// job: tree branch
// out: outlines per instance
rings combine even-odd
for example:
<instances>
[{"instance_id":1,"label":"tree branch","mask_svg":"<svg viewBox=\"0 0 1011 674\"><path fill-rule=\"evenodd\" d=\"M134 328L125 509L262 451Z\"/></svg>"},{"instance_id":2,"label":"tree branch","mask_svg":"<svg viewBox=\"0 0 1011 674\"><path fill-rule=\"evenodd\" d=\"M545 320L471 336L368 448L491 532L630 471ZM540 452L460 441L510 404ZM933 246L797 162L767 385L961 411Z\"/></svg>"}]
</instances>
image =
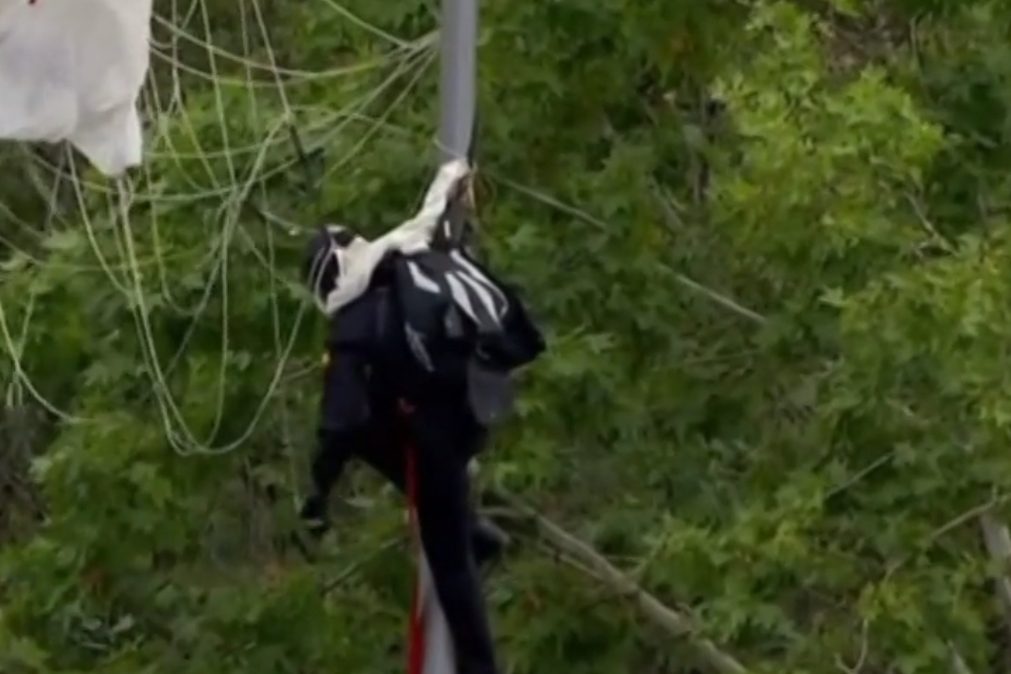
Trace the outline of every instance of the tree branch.
<instances>
[{"instance_id":1,"label":"tree branch","mask_svg":"<svg viewBox=\"0 0 1011 674\"><path fill-rule=\"evenodd\" d=\"M1008 577L1008 569L1011 564L1011 535L1006 525L1001 522L989 511L980 516L980 523L986 548L992 560L998 563L1000 568L998 576L994 580L994 589L997 601L1000 605L1004 616L1005 635L1011 636L1011 581ZM1005 649L1005 658L1008 655Z\"/></svg>"},{"instance_id":2,"label":"tree branch","mask_svg":"<svg viewBox=\"0 0 1011 674\"><path fill-rule=\"evenodd\" d=\"M325 583L320 593L325 596L331 593L337 589L358 572L365 564L374 559L386 551L398 545L401 541L402 536L394 536L383 543L364 557L349 564L345 569Z\"/></svg>"},{"instance_id":3,"label":"tree branch","mask_svg":"<svg viewBox=\"0 0 1011 674\"><path fill-rule=\"evenodd\" d=\"M577 207L566 204L552 196L528 186L522 185L505 177L497 176L496 180L505 186L519 193L534 199L561 212L565 213L604 230L610 229L609 225L598 218ZM690 278L682 273L676 273L675 278L679 284L705 297L728 310L758 325L764 325L769 321L766 317L740 304L731 298Z\"/></svg>"},{"instance_id":4,"label":"tree branch","mask_svg":"<svg viewBox=\"0 0 1011 674\"><path fill-rule=\"evenodd\" d=\"M515 496L501 491L495 491L494 496L509 505L516 513L536 526L539 533L554 546L587 567L602 582L620 595L633 599L642 613L654 623L673 636L688 640L712 668L721 674L745 674L749 671L739 661L719 648L710 640L700 635L697 625L687 616L667 606L640 586L590 546L525 504Z\"/></svg>"},{"instance_id":5,"label":"tree branch","mask_svg":"<svg viewBox=\"0 0 1011 674\"><path fill-rule=\"evenodd\" d=\"M997 507L1011 500L1011 492L1002 494L996 494L989 500L962 513L936 529L918 546L917 550L921 552L931 547L940 539L949 533L982 516ZM886 579L890 577L902 567L913 557L913 553L908 553L889 564L885 574Z\"/></svg>"},{"instance_id":6,"label":"tree branch","mask_svg":"<svg viewBox=\"0 0 1011 674\"><path fill-rule=\"evenodd\" d=\"M951 651L951 659L952 669L954 674L972 674L972 670L968 666L961 654L953 644L949 641L949 647Z\"/></svg>"}]
</instances>

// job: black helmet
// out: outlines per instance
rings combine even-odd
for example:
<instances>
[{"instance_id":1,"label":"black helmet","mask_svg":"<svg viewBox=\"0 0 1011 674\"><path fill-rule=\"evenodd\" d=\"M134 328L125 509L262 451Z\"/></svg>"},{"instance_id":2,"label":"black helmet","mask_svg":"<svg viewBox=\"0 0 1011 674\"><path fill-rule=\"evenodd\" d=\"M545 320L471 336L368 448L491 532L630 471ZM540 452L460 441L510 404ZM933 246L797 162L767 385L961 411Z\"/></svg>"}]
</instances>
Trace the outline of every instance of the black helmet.
<instances>
[{"instance_id":1,"label":"black helmet","mask_svg":"<svg viewBox=\"0 0 1011 674\"><path fill-rule=\"evenodd\" d=\"M302 277L311 291L315 293L320 300L324 301L335 286L341 272L342 252L357 236L347 228L339 225L323 225L308 242L303 259Z\"/></svg>"}]
</instances>

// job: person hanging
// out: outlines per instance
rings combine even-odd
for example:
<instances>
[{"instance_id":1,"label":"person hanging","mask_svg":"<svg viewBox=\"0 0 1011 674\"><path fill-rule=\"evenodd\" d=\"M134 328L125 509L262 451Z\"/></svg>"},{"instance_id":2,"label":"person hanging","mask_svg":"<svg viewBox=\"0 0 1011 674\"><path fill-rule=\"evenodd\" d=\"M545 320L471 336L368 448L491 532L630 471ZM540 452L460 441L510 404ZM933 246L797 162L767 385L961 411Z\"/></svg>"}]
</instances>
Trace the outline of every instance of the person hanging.
<instances>
[{"instance_id":1,"label":"person hanging","mask_svg":"<svg viewBox=\"0 0 1011 674\"><path fill-rule=\"evenodd\" d=\"M406 494L413 476L421 543L452 640L457 674L495 674L498 670L490 626L480 587L478 565L500 553L502 532L476 514L471 501L468 465L486 446L490 426L503 418L513 402L511 372L534 361L545 349L544 339L514 289L496 278L469 253L452 231L468 171L465 161L443 164L417 216L372 242L344 227L325 225L309 240L303 274L331 322L326 349L318 446L312 468L313 488L299 515L316 538L327 532L327 499L350 457L362 458Z\"/></svg>"}]
</instances>

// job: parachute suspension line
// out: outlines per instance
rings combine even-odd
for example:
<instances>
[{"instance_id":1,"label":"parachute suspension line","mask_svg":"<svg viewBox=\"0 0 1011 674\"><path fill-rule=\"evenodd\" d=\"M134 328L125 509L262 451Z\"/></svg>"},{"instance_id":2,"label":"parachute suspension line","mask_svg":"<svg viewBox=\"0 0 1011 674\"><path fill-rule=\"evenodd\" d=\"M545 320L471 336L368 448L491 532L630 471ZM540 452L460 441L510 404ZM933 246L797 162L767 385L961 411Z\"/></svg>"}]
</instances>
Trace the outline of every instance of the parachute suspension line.
<instances>
[{"instance_id":1,"label":"parachute suspension line","mask_svg":"<svg viewBox=\"0 0 1011 674\"><path fill-rule=\"evenodd\" d=\"M160 365L160 360L153 338L140 274L136 264L133 235L129 217L130 206L134 198L125 181L117 181L118 208L111 209L113 222L121 222L122 232L115 228L117 246L122 257L130 261L134 288L131 304L134 308L133 315L137 327L142 356L153 384L153 391L161 411L166 434L173 446L180 446L179 434L173 429L173 418L185 435L185 445L199 447L205 444L196 441L181 414L166 383L166 375ZM224 395L226 371L228 317L227 296L227 243L222 236L218 266L207 285L198 310L185 336L187 341L194 331L199 317L205 310L216 282L218 273L222 274L222 367L219 373L219 387L218 404L212 430L208 434L208 442L216 433L223 416ZM160 246L157 240L157 204L152 202L152 234L156 241L156 251L160 252ZM170 367L174 367L183 350L181 347L173 358ZM219 124L223 124L223 114L219 107ZM146 167L145 174L150 180L150 171ZM211 179L216 181L213 172L209 172ZM228 133L223 127L223 135Z\"/></svg>"},{"instance_id":2,"label":"parachute suspension line","mask_svg":"<svg viewBox=\"0 0 1011 674\"><path fill-rule=\"evenodd\" d=\"M172 96L167 109L156 108L160 117L165 117L174 109L178 111L178 117L188 139L197 151L196 154L208 176L210 183L216 188L221 188L207 154L201 144L186 105L182 101L182 86L180 76L180 69L181 63L178 59L178 37L173 33L172 44L174 57L171 70L172 82ZM159 125L164 132L158 135L165 140L170 152L170 157L177 168L195 190L197 185L181 161L168 129ZM148 79L156 103L160 103L158 91L158 82L156 69L150 69ZM178 14L177 4L178 0L173 0L172 6L174 18Z\"/></svg>"},{"instance_id":3,"label":"parachute suspension line","mask_svg":"<svg viewBox=\"0 0 1011 674\"><path fill-rule=\"evenodd\" d=\"M12 391L16 391L17 398L21 398L20 392L22 387L28 390L32 398L53 415L63 421L72 423L80 420L59 409L38 392L23 369L22 355L11 334L2 301L0 301L0 331L7 353L11 360L13 371L13 378L7 393L10 399Z\"/></svg>"},{"instance_id":4,"label":"parachute suspension line","mask_svg":"<svg viewBox=\"0 0 1011 674\"><path fill-rule=\"evenodd\" d=\"M368 22L355 14L334 0L323 0L329 7L355 25L377 36L390 42L399 48L405 48L409 45L406 41L387 32L375 25Z\"/></svg>"},{"instance_id":5,"label":"parachute suspension line","mask_svg":"<svg viewBox=\"0 0 1011 674\"><path fill-rule=\"evenodd\" d=\"M270 161L271 169L264 170L272 151L286 141L279 132L293 119L294 110L284 88L292 81L309 81L361 72L389 63L394 71L337 112L324 107L327 116L313 126L322 132L313 144L320 148L336 140L351 123L372 122L364 138L357 136L339 164L351 162L372 135L386 126L390 114L410 94L435 55L431 35L410 41L393 38L394 49L352 67L316 72L279 69L273 47L266 44L270 65L258 63L250 57L249 36L244 34L244 56L236 61L245 65L245 81L240 81L252 94L254 117L258 111L255 96L268 85L278 91L285 116L258 143L236 148L229 135L222 88L234 83L219 74L215 55L227 59L231 55L211 43L211 27L206 0L194 0L184 9L172 0L172 44L170 99L161 99L155 70L150 71L144 102L159 118L153 126L153 143L168 151L148 153L173 163L179 175L193 190L171 194L155 182L149 161L142 170L144 188L139 193L128 180L110 185L85 178L70 151L59 164L32 153L31 164L55 180L50 196L49 218L71 227L54 202L61 180L69 181L88 242L99 264L80 268L103 273L127 302L134 320L143 361L170 445L181 454L229 452L249 438L280 386L308 307L300 306L293 325L281 326L278 288L286 282L276 274L274 232L267 231L267 255L265 259L239 222L240 210L255 188L266 203L265 180L290 169L298 160ZM169 388L168 375L176 368L208 307L218 281L223 283L221 391L225 391L228 341L230 247L237 235L270 274L274 341L279 360L267 391L242 437L221 447L210 447L194 438ZM219 231L209 236L210 250L193 261L210 273L201 298L193 308L182 307L171 292L167 260L191 257L166 251L158 222L173 208L211 199L221 199ZM213 81L218 126L221 130L222 149L204 148L187 106L183 105L181 76L185 72ZM144 292L144 284L153 282L169 308L194 315L184 338L166 368L159 356L151 321L153 306ZM0 304L0 336L12 358L15 380L48 410L65 421L80 423L93 421L62 412L38 394L23 367L22 358L27 339L16 340ZM143 277L131 215L134 206L149 206L152 258L142 264L154 264L158 280ZM211 72L194 71L179 60L179 35L205 45ZM411 80L377 119L366 114L364 109L408 75ZM162 121L174 110L178 126L196 151L187 154L173 144L173 129ZM235 159L256 153L247 177L242 178ZM109 218L95 219L94 196L108 203ZM270 71L275 76L271 85L253 79L254 67ZM194 175L186 159L196 159L206 172L206 182ZM199 40L187 31L202 19L206 40ZM260 5L254 5L264 41L269 42ZM227 179L211 163L216 158L227 164ZM41 265L70 268L58 261L35 259ZM120 259L113 258L108 244L115 244ZM21 327L23 335L29 326L30 311ZM288 327L292 329L287 341L281 338ZM108 241L107 225L111 226L113 241Z\"/></svg>"},{"instance_id":6,"label":"parachute suspension line","mask_svg":"<svg viewBox=\"0 0 1011 674\"><path fill-rule=\"evenodd\" d=\"M159 120L170 116L172 108L177 108L176 117L188 140L198 151L183 154L178 150L167 125L161 124L155 125L155 132L149 142L148 156L170 158L174 167L193 191L198 194L203 189L183 162L183 158L198 160L210 183L216 190L221 188L210 162L210 153L203 149L186 106L178 105L173 106L171 100L163 109L160 94L158 93L159 83L158 74L153 70L149 73L148 82L150 93L145 93L145 100L150 109L155 110ZM150 162L144 162L145 176L150 176ZM167 152L161 153L158 149L163 143ZM160 201L152 194L147 201ZM148 180L149 189L154 184ZM177 69L173 69L174 76Z\"/></svg>"},{"instance_id":7,"label":"parachute suspension line","mask_svg":"<svg viewBox=\"0 0 1011 674\"><path fill-rule=\"evenodd\" d=\"M155 264L162 293L168 306L179 313L184 314L195 312L199 315L210 296L205 294L203 304L198 303L192 307L184 307L175 297L169 285L165 257L162 253L162 238L158 223L162 205L159 199L149 199L148 204L151 226L151 239ZM160 122L162 117L169 114L169 110L163 109L158 84L158 77L153 69L149 74L144 96L149 109L155 110ZM149 142L156 148L162 140L170 151L174 151L174 142L166 124L156 123L157 134ZM175 152L169 153L176 168L191 187L198 187ZM155 184L150 162L145 162L143 168L146 184L151 190ZM199 159L211 180L215 181L214 174L204 153L199 153ZM201 268L212 261L216 247L211 247L211 251L194 267ZM199 140L190 123L185 124L195 146L199 148ZM180 105L181 116L189 119L185 106ZM173 0L172 7L175 15L177 0ZM174 86L178 86L178 81L174 76ZM173 97L180 92L174 90ZM187 329L187 342L189 333Z\"/></svg>"},{"instance_id":8,"label":"parachute suspension line","mask_svg":"<svg viewBox=\"0 0 1011 674\"><path fill-rule=\"evenodd\" d=\"M112 270L99 245L77 176L77 166L74 157L68 152L71 174L78 202L78 207L92 250L113 286L123 294L134 308L134 315L139 306L133 298L143 291L136 288L131 289L126 287L127 281L120 282ZM170 363L169 371L174 370L186 347L196 327L197 321L209 302L216 277L216 273L205 287L199 311L190 323L181 345ZM135 256L127 256L120 236L117 229L113 227L121 260L125 260L123 272L131 272L136 270L138 275L140 265ZM112 223L117 222L116 212L120 210L128 212L128 208L110 208ZM150 366L147 350L141 350ZM157 395L164 390L156 387L154 391ZM157 366L157 354L155 354L155 363Z\"/></svg>"},{"instance_id":9,"label":"parachute suspension line","mask_svg":"<svg viewBox=\"0 0 1011 674\"><path fill-rule=\"evenodd\" d=\"M421 64L416 70L407 83L404 89L399 92L391 103L378 118L374 119L372 123L353 146L343 155L329 166L322 176L323 181L330 178L334 173L355 158L362 149L377 132L382 129L388 119L414 89L436 56L435 51L421 51L411 56L408 62L412 66L416 60ZM395 79L408 68L404 67L399 69L391 76L390 81ZM348 118L339 125L341 129L352 121ZM358 107L364 107L369 101L365 101Z\"/></svg>"},{"instance_id":10,"label":"parachute suspension line","mask_svg":"<svg viewBox=\"0 0 1011 674\"><path fill-rule=\"evenodd\" d=\"M115 288L126 297L130 297L130 292L124 283L120 280L112 269L100 247L96 237L92 221L89 215L89 211L78 176L76 161L70 148L65 149L68 160L70 174L78 207L88 240L100 266Z\"/></svg>"},{"instance_id":11,"label":"parachute suspension line","mask_svg":"<svg viewBox=\"0 0 1011 674\"><path fill-rule=\"evenodd\" d=\"M198 151L185 156L199 160L211 183L218 186L216 177L208 159L208 153L202 149L199 139L194 129L186 106L182 104L182 89L179 74L179 68L174 63L171 72L171 93L169 101L163 105L161 97L159 75L156 69L149 70L143 93L143 99L147 108L155 112L159 120L176 114L188 139ZM154 125L154 132L148 143L149 147L146 152L147 156L165 156L170 159L184 180L195 190L201 189L181 160L183 154L176 150L168 125L159 123ZM163 142L169 151L163 155L156 150ZM145 175L150 176L149 162L144 162Z\"/></svg>"},{"instance_id":12,"label":"parachute suspension line","mask_svg":"<svg viewBox=\"0 0 1011 674\"><path fill-rule=\"evenodd\" d=\"M195 314L177 350L166 369L166 373L173 371L183 354L196 329L200 317L205 312L220 274L227 271L227 267L224 263L215 265L208 284L195 310ZM225 247L229 244L228 227L223 227L209 258L217 257L218 261L223 261L226 254ZM216 187L221 188L207 159L210 153L200 151L197 155L206 167L208 175ZM249 148L259 152L262 158L268 148L274 144L273 135L269 135L266 139L257 145ZM183 106L183 115L187 120L186 127L197 146L200 147L192 128L192 124L188 123L189 118ZM245 29L245 21L243 21L243 34L245 50L249 54L248 33ZM152 233L157 238L156 218L153 214ZM227 150L220 156L231 156L236 153L232 150ZM177 165L182 168L178 160L178 153L172 152ZM156 207L158 200L152 200L152 208ZM150 183L150 166L146 168ZM156 239L155 244L157 250L159 244ZM227 277L222 281L227 285ZM222 334L228 329L226 325ZM255 115L255 100L253 111ZM234 212L234 208L228 210ZM227 316L227 308L224 315Z\"/></svg>"},{"instance_id":13,"label":"parachute suspension line","mask_svg":"<svg viewBox=\"0 0 1011 674\"><path fill-rule=\"evenodd\" d=\"M60 187L64 180L63 175L57 175L53 177L53 182L46 208L46 218L43 227L43 231L52 231L53 220L61 220L65 226L67 223L59 212L59 203ZM61 165L65 160L66 154L61 154Z\"/></svg>"},{"instance_id":14,"label":"parachute suspension line","mask_svg":"<svg viewBox=\"0 0 1011 674\"><path fill-rule=\"evenodd\" d=\"M222 213L226 219L223 233L222 248L229 244L238 224L238 205L243 203L249 195L254 183L259 182L262 190L262 180L258 181L256 177L258 172L255 170L251 172L250 180L240 194L233 193L232 198L227 201ZM159 395L160 400L167 412L176 417L176 422L181 423L178 412L171 398L166 395ZM167 393L164 378L158 376L158 358L148 358L149 364L156 375L156 380L161 378L161 382L156 382L156 389L163 393ZM147 344L146 351L150 357L153 350L152 337L149 326L142 325L142 342ZM270 146L272 137L268 137L267 141L262 144L261 152ZM142 317L146 316L147 311L143 310L139 313ZM272 262L267 262L268 266L273 267ZM277 320L275 327L279 327L279 320ZM282 357L291 351L287 349ZM279 367L278 374L284 369ZM272 274L271 278L274 279L276 275ZM130 250L127 255L133 255ZM172 419L168 419L171 425ZM192 441L192 437L186 440ZM276 132L276 128L271 134ZM131 239L127 238L127 243Z\"/></svg>"},{"instance_id":15,"label":"parachute suspension line","mask_svg":"<svg viewBox=\"0 0 1011 674\"><path fill-rule=\"evenodd\" d=\"M300 472L296 463L296 453L293 446L288 406L289 402L287 382L283 381L279 384L280 410L280 432L282 448L288 460L290 486L292 486L292 502L294 507L298 508L302 500L299 488L298 476ZM278 298L277 279L275 273L269 273L270 300L276 358L279 362L283 360L283 346ZM272 224L264 219L263 224L266 236L267 248L267 262L270 270L276 270L276 251L274 241L274 233ZM250 246L256 247L250 240Z\"/></svg>"},{"instance_id":16,"label":"parachute suspension line","mask_svg":"<svg viewBox=\"0 0 1011 674\"><path fill-rule=\"evenodd\" d=\"M211 74L183 65L178 53L178 44L181 39L195 46L211 49L224 60L244 67L249 70L258 70L284 77L291 84L306 84L356 75L382 66L399 53L413 48L417 42L430 40L432 36L428 35L412 41L397 39L397 45L383 54L365 59L357 63L316 71L289 68L256 61L249 57L233 53L201 38L182 28L177 19L168 19L156 13L153 16L154 21L171 33L170 54L165 54L165 48L152 42L152 52L163 61L171 65L182 64L184 70L202 79L211 80ZM225 77L220 80L224 86L246 86L241 81ZM257 88L269 89L273 85L260 79L254 79L253 86Z\"/></svg>"},{"instance_id":17,"label":"parachute suspension line","mask_svg":"<svg viewBox=\"0 0 1011 674\"><path fill-rule=\"evenodd\" d=\"M182 426L185 433L185 426L177 407L172 399L164 378L158 367L157 357L148 358L149 368L153 375L155 389L165 417L167 433L173 443L175 449L181 453L222 453L236 448L250 436L273 395L295 342L300 324L305 312L305 306L300 311L287 346L285 347L269 391L263 400L246 433L239 439L223 447L213 448L196 444L191 435L182 442L173 428L173 423ZM227 239L235 226L238 214L234 205L244 202L256 180L258 169L274 136L280 130L281 124L277 124L261 147L261 155L241 195L233 195L231 202L233 206L227 209L231 216L229 225L223 233ZM141 311L139 315L142 321L140 338L148 355L153 351L153 339L146 321L146 311ZM383 84L383 87L395 79L396 74ZM223 241L223 245L227 245L227 241ZM274 270L270 269L275 278ZM134 254L128 250L128 255Z\"/></svg>"},{"instance_id":18,"label":"parachute suspension line","mask_svg":"<svg viewBox=\"0 0 1011 674\"><path fill-rule=\"evenodd\" d=\"M215 53L210 47L212 33L207 5L207 0L199 0L204 29L208 46L207 51L208 65L213 78L212 82L216 105L216 111L221 132L221 141L224 148L228 153L224 157L229 176L234 186L236 179L235 168L230 151L228 125L225 116L225 107L217 65L217 59Z\"/></svg>"},{"instance_id":19,"label":"parachute suspension line","mask_svg":"<svg viewBox=\"0 0 1011 674\"><path fill-rule=\"evenodd\" d=\"M334 113L333 117L342 121L323 132L313 145L320 147L325 146L339 136L351 122L371 119L352 108L361 109L373 102L396 82L404 73L416 68L427 66L432 55L431 44L419 42L416 48L404 53L396 62L396 69L373 89ZM136 203L145 203L153 201L165 204L190 204L210 199L225 198L232 193L232 186L221 186L214 177L215 188L168 194L153 192L135 194ZM300 161L296 158L282 161L263 173L262 178L266 179L284 173ZM33 156L32 161L54 175L70 176L41 157ZM78 177L80 184L92 192L108 194L112 191L104 185ZM191 156L204 160L209 157L223 157L236 154L235 149L215 153L202 151ZM423 73L418 71L412 78L407 89L411 88L420 78ZM242 150L252 152L260 152L262 142ZM398 95L395 103L402 101L409 91L405 90ZM191 125L187 125L195 144L200 147ZM173 153L167 156L177 159L185 155L179 153ZM279 144L285 142L282 138L274 143ZM183 114L184 122L189 115ZM381 119L388 116L388 111ZM392 105L390 111L397 106Z\"/></svg>"},{"instance_id":20,"label":"parachute suspension line","mask_svg":"<svg viewBox=\"0 0 1011 674\"><path fill-rule=\"evenodd\" d=\"M359 113L351 112L352 108L363 108L374 101L396 82L405 73L415 68L427 66L431 59L432 51L430 43L422 41L398 58L395 70L373 89L335 113L334 117L343 119L340 123L322 133L314 144L318 147L323 147L339 136L352 121L359 121L363 116ZM229 185L209 189L183 193L166 194L152 193L139 193L135 195L136 203L145 203L152 200L167 204L190 204L205 200L228 197L233 190ZM298 163L299 159L295 158L279 162L261 175L263 179L274 177L289 170ZM109 189L102 184L86 180L80 178L81 185L91 191L99 193L110 193ZM33 157L34 163L38 164L54 175L60 174L61 170L41 157ZM423 72L419 72L409 81L408 90L419 80ZM391 109L410 92L405 90L399 94ZM223 157L234 154L234 151L216 153L212 156ZM259 144L250 150L259 152ZM203 157L210 157L213 153L203 153ZM380 117L384 119L390 114L388 112Z\"/></svg>"},{"instance_id":21,"label":"parachute suspension line","mask_svg":"<svg viewBox=\"0 0 1011 674\"><path fill-rule=\"evenodd\" d=\"M199 442L195 439L169 389L164 372L161 368L144 298L140 275L136 265L131 264L135 289L134 301L139 309L135 313L143 355L161 411L166 434L175 450L182 455L195 454L220 454L229 452L237 448L251 436L276 392L297 337L306 309L301 307L287 344L277 365L271 382L248 426L238 439L218 447L212 447L206 442ZM225 235L229 238L233 235L238 225L239 204L244 201L256 180L257 171L266 155L265 149L250 171L250 177L243 186L242 192L226 211ZM121 211L118 220L122 224L127 258L131 263L136 259L124 184L121 180L117 184L121 194ZM283 124L277 122L271 130L271 136L280 132ZM226 382L222 373L219 392L224 392ZM227 361L227 341L223 346L222 359Z\"/></svg>"},{"instance_id":22,"label":"parachute suspension line","mask_svg":"<svg viewBox=\"0 0 1011 674\"><path fill-rule=\"evenodd\" d=\"M25 340L28 320L27 315L23 325L21 345L16 343L11 333L2 300L0 302L0 335L3 339L4 346L11 360L14 378L12 383L18 388L18 397L22 386L36 402L48 412L64 422L74 424L85 423L87 419L73 415L58 408L38 391L27 374L24 370L22 357ZM31 300L34 301L34 293Z\"/></svg>"},{"instance_id":23,"label":"parachute suspension line","mask_svg":"<svg viewBox=\"0 0 1011 674\"><path fill-rule=\"evenodd\" d=\"M145 351L149 370L153 375L156 395L163 413L168 412L186 436L186 444L191 445L194 450L208 450L210 441L218 434L223 417L225 399L227 387L227 374L229 347L229 294L228 271L230 246L237 227L241 206L258 174L267 149L271 144L273 133L261 144L259 160L250 172L249 180L240 192L230 146L214 58L210 42L210 24L205 0L200 0L201 12L207 37L208 55L215 82L215 93L219 125L222 131L222 141L225 146L225 157L231 179L232 193L223 205L219 215L224 219L220 241L219 265L211 280L208 291L219 275L222 286L221 331L222 337L216 411L212 426L204 442L197 442L185 422L168 388L165 375L160 368L160 360L156 352L149 324L146 319L146 312L142 311L141 316L144 322L140 327L141 344L147 344ZM248 33L244 20L242 24L244 49L248 55L249 49ZM193 321L186 335L186 342L193 335L199 315ZM268 51L273 58L273 50L269 42L269 37L264 33L265 43ZM205 308L211 293L205 292L201 309ZM174 366L184 349L179 349L170 366ZM171 430L172 418L165 416L166 428ZM287 108L287 98L281 90L282 100ZM124 228L128 226L125 217L128 210L124 210ZM137 287L138 296L142 293L142 288ZM277 83L280 91L282 84L278 78ZM170 437L177 434L170 432Z\"/></svg>"},{"instance_id":24,"label":"parachute suspension line","mask_svg":"<svg viewBox=\"0 0 1011 674\"><path fill-rule=\"evenodd\" d=\"M267 256L265 263L268 273L269 293L275 356L278 362L282 362L284 353L276 271L276 254L273 224L266 220L262 220L267 247ZM299 472L292 443L288 410L288 388L283 379L278 392L279 397L280 435L282 449L287 459L293 507L297 509L302 499L298 485ZM289 101L258 0L251 0L271 67L274 74L285 115L289 124L297 150L304 161L304 151L299 137L294 115ZM261 132L262 122L258 113L257 89L254 85L253 64L246 62L245 67L247 94L250 100L252 123L257 134ZM248 56L251 52L246 16L246 0L240 0L239 4L243 50ZM260 203L267 204L268 196L265 181L259 180L258 185ZM243 239L254 255L260 258L255 242L243 229L239 232L246 235Z\"/></svg>"},{"instance_id":25,"label":"parachute suspension line","mask_svg":"<svg viewBox=\"0 0 1011 674\"><path fill-rule=\"evenodd\" d=\"M159 365L157 352L148 316L149 312L143 290L141 275L136 265L131 265L134 293L131 302L135 307L132 313L136 327L145 369L152 380L153 391L160 410L165 434L171 446L182 454L190 447L198 445L181 416L165 380ZM124 181L117 181L117 186L120 196L120 217L113 219L123 227L122 242L126 258L131 261L135 259L134 240L131 228ZM180 438L173 424L179 425L186 438Z\"/></svg>"},{"instance_id":26,"label":"parachute suspension line","mask_svg":"<svg viewBox=\"0 0 1011 674\"><path fill-rule=\"evenodd\" d=\"M283 79L277 69L277 64L268 29L264 20L259 1L251 0L252 6L275 81L284 116L288 124L299 160L305 163L307 160L298 131L295 118L292 111ZM248 90L253 91L253 77L248 65L246 71L246 84ZM244 44L248 44L248 36L244 20L242 31ZM244 15L245 1L239 3ZM256 105L251 108L255 111Z\"/></svg>"},{"instance_id":27,"label":"parachute suspension line","mask_svg":"<svg viewBox=\"0 0 1011 674\"><path fill-rule=\"evenodd\" d=\"M227 341L227 242L219 237L220 246L215 246L219 262L218 269L213 272L208 287L196 308L195 315L185 336L184 343L173 358L169 370L173 369L195 329L197 322L206 309L218 277L218 271L222 272L222 291L223 295L222 328L223 341ZM209 179L216 188L220 188L220 184L208 160L193 126L187 108L180 102L181 90L179 86L178 67L173 67L173 99L178 105L186 132L194 146L200 150L197 154L207 173ZM168 302L177 310L183 309L173 300L167 284L160 252L160 238L157 226L158 203L153 200L150 205L153 243L159 264L159 279ZM215 82L215 95L217 103L218 119L226 152L225 156L231 172L231 153L221 104L220 89ZM190 184L196 187L176 153L171 152L174 162ZM205 5L200 2L206 34L210 37L210 27ZM159 96L153 70L149 80L153 97ZM216 73L216 66L208 40L208 53L212 71ZM149 164L145 162L145 173L148 185L153 185ZM160 135L172 149L172 140L166 128ZM215 430L220 422L220 413L223 408L223 394L218 408L219 414L215 424ZM173 0L173 18L178 15L177 0ZM173 49L178 53L177 37L173 34ZM192 3L189 16L194 14L197 3ZM207 261L214 259L212 254Z\"/></svg>"},{"instance_id":28,"label":"parachute suspension line","mask_svg":"<svg viewBox=\"0 0 1011 674\"><path fill-rule=\"evenodd\" d=\"M235 54L195 35L185 28L195 16L197 2L191 2L189 11L184 21L179 19L178 0L173 0L171 17L167 19L157 13L153 13L153 20L164 26L172 35L172 58L164 57L171 62L180 63L178 56L178 43L179 37L196 46L209 48L225 60L251 69L276 73L293 82L309 82L357 74L381 64L385 57L367 59L357 64L318 71L311 71L282 67L252 60L249 50L242 55ZM392 44L393 48L386 55L390 55L413 48L416 41L406 40L393 35L357 15L333 0L325 0L325 4L350 23ZM241 82L227 78L218 78L226 86L243 86ZM210 80L212 75L197 70L197 75ZM255 82L256 87L270 87L265 82ZM152 40L152 46L156 52L161 48ZM428 40L432 35L425 35L420 40Z\"/></svg>"},{"instance_id":29,"label":"parachute suspension line","mask_svg":"<svg viewBox=\"0 0 1011 674\"><path fill-rule=\"evenodd\" d=\"M167 305L173 310L181 314L189 313L174 296L168 281L167 268L162 250L161 237L158 224L160 209L160 204L151 201L148 206L151 239L156 270L162 294ZM143 168L146 184L153 185L153 180L150 164L144 161Z\"/></svg>"}]
</instances>

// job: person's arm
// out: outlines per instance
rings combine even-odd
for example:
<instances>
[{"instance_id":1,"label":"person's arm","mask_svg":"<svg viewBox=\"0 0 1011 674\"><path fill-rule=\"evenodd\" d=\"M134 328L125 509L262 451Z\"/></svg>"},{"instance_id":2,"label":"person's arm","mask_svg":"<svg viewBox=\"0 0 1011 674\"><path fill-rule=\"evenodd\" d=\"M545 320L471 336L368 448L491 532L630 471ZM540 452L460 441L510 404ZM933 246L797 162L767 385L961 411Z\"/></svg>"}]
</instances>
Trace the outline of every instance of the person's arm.
<instances>
[{"instance_id":1,"label":"person's arm","mask_svg":"<svg viewBox=\"0 0 1011 674\"><path fill-rule=\"evenodd\" d=\"M341 253L341 269L334 288L327 295L325 310L331 316L365 292L369 285L374 271L390 252L409 254L420 252L428 248L441 218L445 212L461 180L467 176L469 170L465 161L456 160L447 163L442 166L426 194L422 207L415 216L377 239L371 241L357 236Z\"/></svg>"}]
</instances>

